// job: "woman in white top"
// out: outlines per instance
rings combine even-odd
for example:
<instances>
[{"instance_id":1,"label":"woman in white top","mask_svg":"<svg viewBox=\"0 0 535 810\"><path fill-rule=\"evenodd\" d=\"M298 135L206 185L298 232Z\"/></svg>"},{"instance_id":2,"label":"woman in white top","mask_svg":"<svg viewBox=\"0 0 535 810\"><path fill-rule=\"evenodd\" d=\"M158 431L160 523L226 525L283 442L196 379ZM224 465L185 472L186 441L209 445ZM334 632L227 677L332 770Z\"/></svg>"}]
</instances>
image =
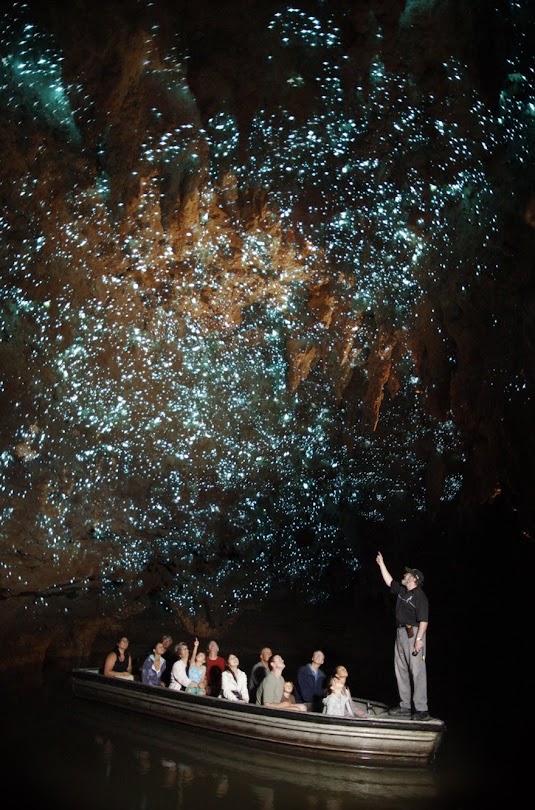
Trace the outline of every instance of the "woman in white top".
<instances>
[{"instance_id":1,"label":"woman in white top","mask_svg":"<svg viewBox=\"0 0 535 810\"><path fill-rule=\"evenodd\" d=\"M249 694L247 684L247 676L239 667L239 658L234 654L229 654L226 664L226 667L222 674L220 697L234 701L249 702Z\"/></svg>"},{"instance_id":2,"label":"woman in white top","mask_svg":"<svg viewBox=\"0 0 535 810\"><path fill-rule=\"evenodd\" d=\"M174 649L178 659L172 666L169 688L177 691L184 690L189 686L198 686L198 682L194 681L188 677L189 650L187 644L183 642L179 642ZM197 638L194 643L194 652L194 656L199 643Z\"/></svg>"}]
</instances>

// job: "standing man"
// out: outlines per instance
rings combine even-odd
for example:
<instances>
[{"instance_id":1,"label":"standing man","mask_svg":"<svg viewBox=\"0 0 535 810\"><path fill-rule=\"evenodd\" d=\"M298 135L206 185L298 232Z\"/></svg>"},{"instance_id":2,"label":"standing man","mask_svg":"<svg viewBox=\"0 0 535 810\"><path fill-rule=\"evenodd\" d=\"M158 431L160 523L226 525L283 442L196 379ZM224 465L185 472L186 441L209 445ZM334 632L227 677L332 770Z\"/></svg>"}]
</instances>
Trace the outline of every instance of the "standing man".
<instances>
[{"instance_id":1,"label":"standing man","mask_svg":"<svg viewBox=\"0 0 535 810\"><path fill-rule=\"evenodd\" d=\"M395 614L397 630L394 654L395 672L400 700L399 705L389 710L390 715L401 717L409 717L413 720L423 721L430 719L427 696L427 679L425 657L425 638L428 625L428 616L429 610L427 597L421 588L424 578L422 572L418 569L406 567L401 583L394 580L385 565L381 551L375 556L383 578L390 591L397 596ZM411 690L414 710L411 714Z\"/></svg>"}]
</instances>

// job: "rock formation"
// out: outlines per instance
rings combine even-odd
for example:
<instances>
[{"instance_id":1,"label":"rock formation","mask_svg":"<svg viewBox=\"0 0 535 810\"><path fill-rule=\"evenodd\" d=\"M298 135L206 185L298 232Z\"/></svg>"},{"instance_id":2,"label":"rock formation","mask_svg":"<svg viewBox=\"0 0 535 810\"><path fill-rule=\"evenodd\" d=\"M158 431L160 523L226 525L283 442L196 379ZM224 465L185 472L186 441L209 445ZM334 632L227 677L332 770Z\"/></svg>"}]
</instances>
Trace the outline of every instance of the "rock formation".
<instances>
[{"instance_id":1,"label":"rock formation","mask_svg":"<svg viewBox=\"0 0 535 810\"><path fill-rule=\"evenodd\" d=\"M534 342L535 132L534 11L525 4L444 0L340 0L250 3L124 0L118 3L13 3L4 13L1 29L0 394L1 624L5 650L17 650L22 630L30 659L63 649L84 658L95 635L144 609L149 598L171 608L190 630L215 628L285 584L314 601L329 595L334 582L352 583L366 553L366 532L419 537L461 523L483 504L502 498L528 540L534 529L532 396ZM418 538L413 545L421 556L429 551Z\"/></svg>"}]
</instances>

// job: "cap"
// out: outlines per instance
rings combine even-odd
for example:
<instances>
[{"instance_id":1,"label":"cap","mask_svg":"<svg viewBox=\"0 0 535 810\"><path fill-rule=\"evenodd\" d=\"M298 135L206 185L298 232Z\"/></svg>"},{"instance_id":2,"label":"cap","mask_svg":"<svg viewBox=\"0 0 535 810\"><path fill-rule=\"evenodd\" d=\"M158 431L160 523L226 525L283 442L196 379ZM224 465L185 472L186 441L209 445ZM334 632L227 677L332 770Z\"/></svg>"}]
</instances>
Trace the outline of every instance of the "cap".
<instances>
[{"instance_id":1,"label":"cap","mask_svg":"<svg viewBox=\"0 0 535 810\"><path fill-rule=\"evenodd\" d=\"M423 582L424 580L424 576L423 574L420 570L415 568L411 568L406 566L405 571L411 574L417 581L420 586Z\"/></svg>"}]
</instances>

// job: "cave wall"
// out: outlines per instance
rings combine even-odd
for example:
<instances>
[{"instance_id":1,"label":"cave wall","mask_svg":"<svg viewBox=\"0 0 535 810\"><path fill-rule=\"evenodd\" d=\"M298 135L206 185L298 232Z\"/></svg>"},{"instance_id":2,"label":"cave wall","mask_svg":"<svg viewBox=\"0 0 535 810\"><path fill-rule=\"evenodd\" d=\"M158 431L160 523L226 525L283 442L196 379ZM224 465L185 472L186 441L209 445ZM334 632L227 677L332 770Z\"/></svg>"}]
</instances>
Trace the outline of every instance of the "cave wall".
<instances>
[{"instance_id":1,"label":"cave wall","mask_svg":"<svg viewBox=\"0 0 535 810\"><path fill-rule=\"evenodd\" d=\"M101 626L114 628L156 598L184 622L215 628L283 582L307 599L329 596L333 566L349 584L360 566L367 532L410 536L410 526L439 530L500 497L516 515L525 538L533 537L532 437L535 76L533 64L534 13L510 3L406 0L240 3L126 2L12 5L4 13L2 33L1 337L1 619L6 645L17 640L22 622L43 639L38 650L83 637L82 656Z\"/></svg>"}]
</instances>

